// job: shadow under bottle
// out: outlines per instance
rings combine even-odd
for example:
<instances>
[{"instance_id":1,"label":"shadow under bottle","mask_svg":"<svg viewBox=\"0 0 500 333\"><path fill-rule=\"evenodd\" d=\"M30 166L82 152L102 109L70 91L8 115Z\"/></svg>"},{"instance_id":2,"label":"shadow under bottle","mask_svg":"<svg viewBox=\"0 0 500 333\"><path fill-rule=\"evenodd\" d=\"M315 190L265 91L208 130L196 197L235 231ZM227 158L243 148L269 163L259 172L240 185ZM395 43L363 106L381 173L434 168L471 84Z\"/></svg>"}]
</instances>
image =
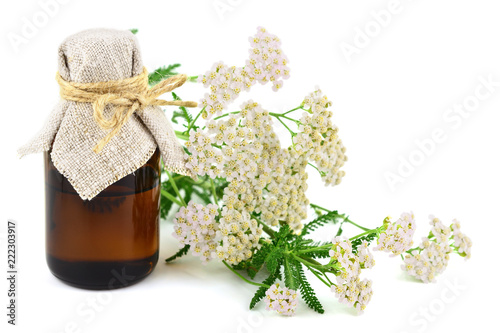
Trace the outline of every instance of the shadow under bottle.
<instances>
[{"instance_id":1,"label":"shadow under bottle","mask_svg":"<svg viewBox=\"0 0 500 333\"><path fill-rule=\"evenodd\" d=\"M50 157L50 152L45 152L46 210L46 255L49 268L56 277L73 286L88 289L114 289L128 286L141 280L152 272L158 260L159 242L160 196L160 154L157 148L149 161L139 169L114 183L104 190L91 200L82 200L65 177L55 168Z\"/></svg>"}]
</instances>

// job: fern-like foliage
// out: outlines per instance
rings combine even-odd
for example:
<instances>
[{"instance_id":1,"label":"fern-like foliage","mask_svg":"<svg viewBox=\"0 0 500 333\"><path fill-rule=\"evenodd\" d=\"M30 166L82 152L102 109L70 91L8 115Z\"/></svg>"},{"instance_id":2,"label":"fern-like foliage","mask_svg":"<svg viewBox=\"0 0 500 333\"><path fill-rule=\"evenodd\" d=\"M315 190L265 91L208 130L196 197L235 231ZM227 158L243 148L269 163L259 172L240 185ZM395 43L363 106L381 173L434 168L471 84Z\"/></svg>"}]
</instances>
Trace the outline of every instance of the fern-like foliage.
<instances>
[{"instance_id":1,"label":"fern-like foliage","mask_svg":"<svg viewBox=\"0 0 500 333\"><path fill-rule=\"evenodd\" d=\"M173 115L171 119L173 123L178 123L177 118L183 118L187 125L193 122L193 117L191 114L185 107L181 106L180 106L178 110L174 111ZM172 96L174 100L181 100L181 99L176 93L172 92Z\"/></svg>"},{"instance_id":2,"label":"fern-like foliage","mask_svg":"<svg viewBox=\"0 0 500 333\"><path fill-rule=\"evenodd\" d=\"M278 271L279 272L284 260L284 252L290 242L296 240L297 236L293 234L291 230L288 225L282 225L279 231L274 234L274 238L272 239L271 248L272 248L266 256L265 261L266 267L268 271L272 274Z\"/></svg>"},{"instance_id":3,"label":"fern-like foliage","mask_svg":"<svg viewBox=\"0 0 500 333\"><path fill-rule=\"evenodd\" d=\"M282 248L278 247L274 247L267 255L265 259L266 267L268 271L272 274L274 274L280 267L282 262L283 250Z\"/></svg>"},{"instance_id":4,"label":"fern-like foliage","mask_svg":"<svg viewBox=\"0 0 500 333\"><path fill-rule=\"evenodd\" d=\"M330 258L330 254L329 253L330 249L318 249L311 251L307 252L307 256L311 258L317 259L318 258ZM308 249L308 247L303 248L306 249Z\"/></svg>"},{"instance_id":5,"label":"fern-like foliage","mask_svg":"<svg viewBox=\"0 0 500 333\"><path fill-rule=\"evenodd\" d=\"M332 244L329 242L313 242L313 241L308 239L309 240L303 240L308 242L304 244L303 243L299 243L300 249L303 250L308 250L307 252L307 256L311 258L329 258L330 256L329 254L330 248L322 249L316 249L315 248L323 246L327 244ZM311 249L315 249L315 250L311 250Z\"/></svg>"},{"instance_id":6,"label":"fern-like foliage","mask_svg":"<svg viewBox=\"0 0 500 333\"><path fill-rule=\"evenodd\" d=\"M296 261L292 259L288 258L285 258L284 263L285 286L290 289L297 290L298 273L296 269L296 264L301 264Z\"/></svg>"},{"instance_id":7,"label":"fern-like foliage","mask_svg":"<svg viewBox=\"0 0 500 333\"><path fill-rule=\"evenodd\" d=\"M265 296L267 289L267 288L263 286L258 288L258 289L254 295L250 303L249 308L252 309L256 306L256 304L262 300ZM274 274L270 274L262 283L269 286L273 285L276 280L280 278L280 274L278 269Z\"/></svg>"},{"instance_id":8,"label":"fern-like foliage","mask_svg":"<svg viewBox=\"0 0 500 333\"><path fill-rule=\"evenodd\" d=\"M336 236L338 236L342 235L343 231L342 227L343 223L341 223L336 234Z\"/></svg>"},{"instance_id":9,"label":"fern-like foliage","mask_svg":"<svg viewBox=\"0 0 500 333\"><path fill-rule=\"evenodd\" d=\"M369 245L377 236L378 235L374 232L362 237L356 239L352 241L352 246L353 250L352 250L354 254L357 254L358 250L358 248L362 243L364 241L368 242Z\"/></svg>"},{"instance_id":10,"label":"fern-like foliage","mask_svg":"<svg viewBox=\"0 0 500 333\"><path fill-rule=\"evenodd\" d=\"M262 267L267 257L273 248L271 244L264 244L260 249L255 252L247 268L247 272L249 276L253 279L256 275L257 273Z\"/></svg>"},{"instance_id":11,"label":"fern-like foliage","mask_svg":"<svg viewBox=\"0 0 500 333\"><path fill-rule=\"evenodd\" d=\"M295 261L294 265L296 270L298 284L302 297L308 306L315 311L323 315L324 310L322 305L318 299L313 289L308 282L303 270L301 263Z\"/></svg>"},{"instance_id":12,"label":"fern-like foliage","mask_svg":"<svg viewBox=\"0 0 500 333\"><path fill-rule=\"evenodd\" d=\"M176 253L165 260L167 263L172 261L183 256L187 254L190 248L190 245L186 245L182 248Z\"/></svg>"},{"instance_id":13,"label":"fern-like foliage","mask_svg":"<svg viewBox=\"0 0 500 333\"><path fill-rule=\"evenodd\" d=\"M291 229L290 228L288 224L281 226L278 232L276 233L275 234L275 238L272 240L275 245L281 245L298 238L293 234Z\"/></svg>"},{"instance_id":14,"label":"fern-like foliage","mask_svg":"<svg viewBox=\"0 0 500 333\"><path fill-rule=\"evenodd\" d=\"M322 226L328 223L332 223L335 224L339 222L343 218L340 218L338 212L336 211L330 211L330 212L320 215L316 218L310 222L306 224L302 230L301 235L302 236L308 235L309 234L313 231Z\"/></svg>"},{"instance_id":15,"label":"fern-like foliage","mask_svg":"<svg viewBox=\"0 0 500 333\"><path fill-rule=\"evenodd\" d=\"M149 85L152 86L158 83L167 78L179 74L176 70L177 68L181 66L181 65L177 63L178 64L172 64L167 66L163 66L158 68L154 71L150 73L149 72L148 79Z\"/></svg>"}]
</instances>

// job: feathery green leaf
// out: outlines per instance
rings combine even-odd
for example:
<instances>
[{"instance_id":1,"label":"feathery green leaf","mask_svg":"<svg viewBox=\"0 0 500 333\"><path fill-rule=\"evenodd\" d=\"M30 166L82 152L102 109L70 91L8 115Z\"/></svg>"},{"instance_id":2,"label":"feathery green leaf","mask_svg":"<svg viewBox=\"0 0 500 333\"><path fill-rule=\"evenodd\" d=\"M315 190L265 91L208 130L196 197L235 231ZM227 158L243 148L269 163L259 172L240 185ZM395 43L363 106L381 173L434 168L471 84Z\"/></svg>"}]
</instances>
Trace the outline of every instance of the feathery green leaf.
<instances>
[{"instance_id":1,"label":"feathery green leaf","mask_svg":"<svg viewBox=\"0 0 500 333\"><path fill-rule=\"evenodd\" d=\"M265 261L267 270L272 274L276 272L279 268L281 265L282 257L283 253L283 249L279 247L274 247L269 253L266 257Z\"/></svg>"},{"instance_id":2,"label":"feathery green leaf","mask_svg":"<svg viewBox=\"0 0 500 333\"><path fill-rule=\"evenodd\" d=\"M177 68L181 66L181 65L177 63L178 64L172 64L167 66L163 66L158 68L154 71L150 73L149 72L148 79L149 85L152 86L158 83L167 78L179 74L176 70Z\"/></svg>"},{"instance_id":3,"label":"feathery green leaf","mask_svg":"<svg viewBox=\"0 0 500 333\"><path fill-rule=\"evenodd\" d=\"M352 248L353 248L352 252L355 254L357 254L358 250L358 248L362 243L364 241L368 242L369 245L377 236L377 233L374 232L367 235L356 239L352 241Z\"/></svg>"},{"instance_id":4,"label":"feathery green leaf","mask_svg":"<svg viewBox=\"0 0 500 333\"><path fill-rule=\"evenodd\" d=\"M171 119L172 122L177 124L177 118L181 118L185 120L186 124L186 126L192 122L193 121L193 117L189 111L184 107L180 106L178 110L174 111L173 115ZM176 100L181 100L181 99L178 95L173 92L172 93L173 99Z\"/></svg>"},{"instance_id":5,"label":"feathery green leaf","mask_svg":"<svg viewBox=\"0 0 500 333\"><path fill-rule=\"evenodd\" d=\"M303 229L302 228L301 236L304 236L315 230L319 227L324 225L330 222L334 224L338 223L343 218L339 217L338 211L331 211L325 214L321 215L320 215L315 219L305 225Z\"/></svg>"},{"instance_id":6,"label":"feathery green leaf","mask_svg":"<svg viewBox=\"0 0 500 333\"><path fill-rule=\"evenodd\" d=\"M250 309L253 309L259 301L263 299L268 288L264 287L259 287L252 299L249 306ZM275 281L279 278L280 274L278 269L276 272L270 274L262 283L269 286L273 285Z\"/></svg>"},{"instance_id":7,"label":"feathery green leaf","mask_svg":"<svg viewBox=\"0 0 500 333\"><path fill-rule=\"evenodd\" d=\"M299 287L302 297L308 306L315 311L323 315L324 310L322 305L318 299L313 289L308 282L303 270L301 263L297 262L296 261L295 266L297 273L297 278Z\"/></svg>"},{"instance_id":8,"label":"feathery green leaf","mask_svg":"<svg viewBox=\"0 0 500 333\"><path fill-rule=\"evenodd\" d=\"M165 260L167 263L172 261L187 254L190 248L190 245L186 245L182 248L176 253Z\"/></svg>"},{"instance_id":9,"label":"feathery green leaf","mask_svg":"<svg viewBox=\"0 0 500 333\"><path fill-rule=\"evenodd\" d=\"M249 267L248 271L247 269L248 274L252 279L256 276L257 272L261 269L266 259L266 258L273 248L271 244L264 244L260 249L256 251L252 257Z\"/></svg>"},{"instance_id":10,"label":"feathery green leaf","mask_svg":"<svg viewBox=\"0 0 500 333\"><path fill-rule=\"evenodd\" d=\"M296 261L292 259L285 257L284 262L285 284L286 287L290 289L297 290L297 285L298 275L297 277L298 272L296 270Z\"/></svg>"}]
</instances>

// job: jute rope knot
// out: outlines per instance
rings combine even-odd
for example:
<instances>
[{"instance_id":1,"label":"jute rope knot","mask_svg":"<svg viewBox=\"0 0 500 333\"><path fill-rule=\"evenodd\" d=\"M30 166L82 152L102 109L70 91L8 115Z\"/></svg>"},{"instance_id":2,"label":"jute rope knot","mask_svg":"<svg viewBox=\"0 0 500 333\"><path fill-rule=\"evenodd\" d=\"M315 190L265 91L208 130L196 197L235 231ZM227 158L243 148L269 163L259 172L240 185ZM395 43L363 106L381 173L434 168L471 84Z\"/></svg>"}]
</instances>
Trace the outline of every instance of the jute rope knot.
<instances>
[{"instance_id":1,"label":"jute rope knot","mask_svg":"<svg viewBox=\"0 0 500 333\"><path fill-rule=\"evenodd\" d=\"M188 107L196 107L198 103L190 101L168 101L157 98L161 95L171 91L183 85L187 79L187 75L181 74L170 77L150 88L148 85L148 74L145 68L141 74L133 77L120 80L112 81L89 83L81 83L68 81L64 80L58 72L56 76L56 79L60 87L60 95L63 99L71 101L87 103L92 103L94 112L93 113L94 118L98 125L104 130L111 130L108 134L96 144L93 150L98 154L108 142L118 133L122 126L126 123L133 113L150 105L162 106L167 105L172 105ZM111 117L107 118L104 115L104 109L109 104L116 105L117 107Z\"/></svg>"}]
</instances>

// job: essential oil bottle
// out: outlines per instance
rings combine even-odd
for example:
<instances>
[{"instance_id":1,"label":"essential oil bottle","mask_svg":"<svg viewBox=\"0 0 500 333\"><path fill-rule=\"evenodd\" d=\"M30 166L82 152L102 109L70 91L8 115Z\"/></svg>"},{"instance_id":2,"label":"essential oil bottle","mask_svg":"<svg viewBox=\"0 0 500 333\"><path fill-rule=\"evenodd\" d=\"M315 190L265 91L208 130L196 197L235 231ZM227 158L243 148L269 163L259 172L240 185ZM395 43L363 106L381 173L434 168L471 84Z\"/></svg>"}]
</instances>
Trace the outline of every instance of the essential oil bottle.
<instances>
[{"instance_id":1,"label":"essential oil bottle","mask_svg":"<svg viewBox=\"0 0 500 333\"><path fill-rule=\"evenodd\" d=\"M43 127L32 139L18 149L19 157L36 153L44 153L46 193L46 253L48 266L53 275L70 285L88 289L113 289L129 286L148 276L154 270L159 254L160 185L161 167L178 174L193 176L185 166L184 149L178 140L170 120L159 105L194 107L198 104L191 101L163 101L160 96L182 85L188 78L182 74L170 77L166 84L150 86L148 70L143 66L138 40L131 31L98 28L81 31L66 38L58 48L58 70L55 77L60 89L60 98Z\"/></svg>"},{"instance_id":2,"label":"essential oil bottle","mask_svg":"<svg viewBox=\"0 0 500 333\"><path fill-rule=\"evenodd\" d=\"M46 212L46 253L48 266L54 275L68 284L87 289L114 289L128 286L141 280L152 272L158 260L159 241L160 165L160 154L158 148L148 162L133 173L117 181L90 200L82 200L68 181L54 166L50 157L50 152L45 152Z\"/></svg>"}]
</instances>

